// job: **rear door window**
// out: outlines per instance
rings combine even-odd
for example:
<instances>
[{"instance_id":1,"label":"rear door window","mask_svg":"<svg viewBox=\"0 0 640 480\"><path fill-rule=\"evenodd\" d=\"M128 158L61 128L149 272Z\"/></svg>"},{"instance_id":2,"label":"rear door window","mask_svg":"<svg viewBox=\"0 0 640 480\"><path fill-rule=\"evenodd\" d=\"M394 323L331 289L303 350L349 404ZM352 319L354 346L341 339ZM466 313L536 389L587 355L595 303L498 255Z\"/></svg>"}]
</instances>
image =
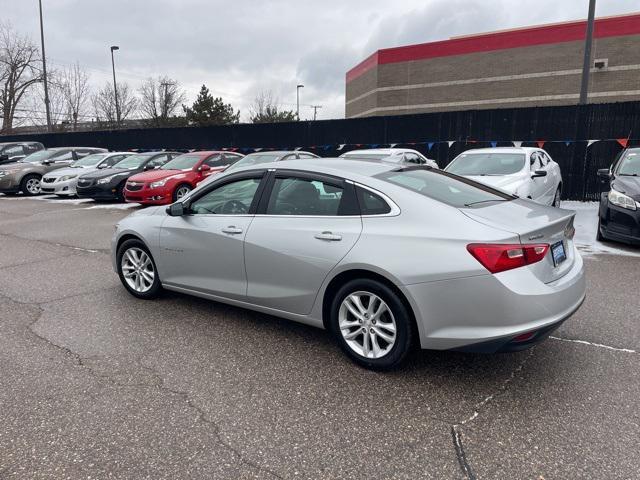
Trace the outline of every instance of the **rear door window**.
<instances>
[{"instance_id":1,"label":"rear door window","mask_svg":"<svg viewBox=\"0 0 640 480\"><path fill-rule=\"evenodd\" d=\"M324 216L336 216L341 214L340 210L344 187L318 179L283 176L278 176L275 180L268 203L266 214L271 215Z\"/></svg>"}]
</instances>

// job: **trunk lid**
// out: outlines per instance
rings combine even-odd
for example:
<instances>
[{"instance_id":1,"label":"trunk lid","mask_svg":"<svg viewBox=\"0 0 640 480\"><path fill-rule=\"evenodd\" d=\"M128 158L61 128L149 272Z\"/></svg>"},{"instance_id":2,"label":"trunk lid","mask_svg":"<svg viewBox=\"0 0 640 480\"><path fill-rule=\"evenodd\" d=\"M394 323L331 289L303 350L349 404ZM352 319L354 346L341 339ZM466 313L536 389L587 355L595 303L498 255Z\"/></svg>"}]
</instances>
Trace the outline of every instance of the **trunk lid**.
<instances>
[{"instance_id":1,"label":"trunk lid","mask_svg":"<svg viewBox=\"0 0 640 480\"><path fill-rule=\"evenodd\" d=\"M570 270L575 260L573 240L567 236L573 228L575 212L568 210L545 206L527 200L517 199L515 200L481 205L461 209L462 213L478 222L497 229L518 235L522 244L549 244L550 248L543 260L527 267L544 283L550 283L560 278ZM566 257L565 261L554 261L553 246L561 243ZM561 253L561 247L555 247L556 253Z\"/></svg>"}]
</instances>

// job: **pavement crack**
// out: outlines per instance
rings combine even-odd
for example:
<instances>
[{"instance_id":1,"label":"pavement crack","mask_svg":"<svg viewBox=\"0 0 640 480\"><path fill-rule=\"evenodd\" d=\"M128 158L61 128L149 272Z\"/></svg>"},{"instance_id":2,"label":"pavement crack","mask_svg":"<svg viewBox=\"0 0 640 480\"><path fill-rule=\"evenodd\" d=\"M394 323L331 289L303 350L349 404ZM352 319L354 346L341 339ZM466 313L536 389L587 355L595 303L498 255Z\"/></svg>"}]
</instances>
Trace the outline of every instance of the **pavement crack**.
<instances>
[{"instance_id":1,"label":"pavement crack","mask_svg":"<svg viewBox=\"0 0 640 480\"><path fill-rule=\"evenodd\" d=\"M462 440L462 433L458 425L453 425L451 428L451 432L455 451L457 460L460 467L466 479L470 480L474 480L477 478L467 460Z\"/></svg>"},{"instance_id":2,"label":"pavement crack","mask_svg":"<svg viewBox=\"0 0 640 480\"><path fill-rule=\"evenodd\" d=\"M240 463L277 479L284 480L284 477L273 471L248 458L237 448L223 438L220 425L215 421L208 418L206 412L193 401L189 396L188 392L174 389L167 386L162 376L153 368L143 364L142 361L138 361L139 365L153 374L159 381L157 388L181 397L187 406L197 412L198 416L198 420L212 427L214 433L219 444L221 445L237 457Z\"/></svg>"},{"instance_id":3,"label":"pavement crack","mask_svg":"<svg viewBox=\"0 0 640 480\"><path fill-rule=\"evenodd\" d=\"M576 339L572 339L560 337L550 336L549 338L554 340L573 343L585 345L609 350L617 352L636 354L640 353L640 352L636 350L618 347L615 347L603 344L596 343L583 340Z\"/></svg>"}]
</instances>

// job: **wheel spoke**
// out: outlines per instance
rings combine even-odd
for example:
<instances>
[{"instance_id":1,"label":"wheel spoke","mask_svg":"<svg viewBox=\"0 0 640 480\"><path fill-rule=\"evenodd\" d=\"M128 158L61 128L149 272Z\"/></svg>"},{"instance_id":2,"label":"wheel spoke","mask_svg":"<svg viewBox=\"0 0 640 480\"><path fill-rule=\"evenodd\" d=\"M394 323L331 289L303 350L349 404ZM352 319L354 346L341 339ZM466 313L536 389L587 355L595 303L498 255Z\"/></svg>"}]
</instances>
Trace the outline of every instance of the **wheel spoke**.
<instances>
[{"instance_id":1,"label":"wheel spoke","mask_svg":"<svg viewBox=\"0 0 640 480\"><path fill-rule=\"evenodd\" d=\"M145 281L147 281L149 284L150 285L153 283L154 277L150 272L143 270L140 271L141 275Z\"/></svg>"},{"instance_id":2,"label":"wheel spoke","mask_svg":"<svg viewBox=\"0 0 640 480\"><path fill-rule=\"evenodd\" d=\"M383 329L395 334L396 330L395 324L394 324L390 322L386 323L387 322L380 322L378 321L376 326L381 329Z\"/></svg>"},{"instance_id":3,"label":"wheel spoke","mask_svg":"<svg viewBox=\"0 0 640 480\"><path fill-rule=\"evenodd\" d=\"M343 304L354 317L358 319L362 318L362 314L359 311L355 305L354 306L350 297L348 297L344 300Z\"/></svg>"},{"instance_id":4,"label":"wheel spoke","mask_svg":"<svg viewBox=\"0 0 640 480\"><path fill-rule=\"evenodd\" d=\"M355 338L359 335L362 334L361 329L358 328L358 329L346 334L343 333L343 338L344 336L345 340L351 340Z\"/></svg>"},{"instance_id":5,"label":"wheel spoke","mask_svg":"<svg viewBox=\"0 0 640 480\"><path fill-rule=\"evenodd\" d=\"M379 320L382 314L386 312L388 308L386 304L380 300L380 305L379 303L378 307L372 315L372 319L374 319Z\"/></svg>"},{"instance_id":6,"label":"wheel spoke","mask_svg":"<svg viewBox=\"0 0 640 480\"><path fill-rule=\"evenodd\" d=\"M380 337L388 343L393 343L395 339L395 335L390 335L384 332L379 328L375 327L373 327L375 334Z\"/></svg>"},{"instance_id":7,"label":"wheel spoke","mask_svg":"<svg viewBox=\"0 0 640 480\"><path fill-rule=\"evenodd\" d=\"M381 349L377 341L377 337L375 333L371 334L370 332L370 339L372 347L373 353L374 358L378 358L380 356L381 350Z\"/></svg>"},{"instance_id":8,"label":"wheel spoke","mask_svg":"<svg viewBox=\"0 0 640 480\"><path fill-rule=\"evenodd\" d=\"M369 346L370 339L370 335L366 332L362 332L364 333L363 338L362 350L365 357L368 357L370 352L370 344Z\"/></svg>"},{"instance_id":9,"label":"wheel spoke","mask_svg":"<svg viewBox=\"0 0 640 480\"><path fill-rule=\"evenodd\" d=\"M367 312L367 310L363 305L361 300L360 295L351 294L349 298L350 298L353 304L358 310L360 314L361 315L362 315Z\"/></svg>"},{"instance_id":10,"label":"wheel spoke","mask_svg":"<svg viewBox=\"0 0 640 480\"><path fill-rule=\"evenodd\" d=\"M344 320L346 321L340 321L339 325L341 329L348 329L356 327L360 328L361 327L361 323L357 321L348 321Z\"/></svg>"}]
</instances>

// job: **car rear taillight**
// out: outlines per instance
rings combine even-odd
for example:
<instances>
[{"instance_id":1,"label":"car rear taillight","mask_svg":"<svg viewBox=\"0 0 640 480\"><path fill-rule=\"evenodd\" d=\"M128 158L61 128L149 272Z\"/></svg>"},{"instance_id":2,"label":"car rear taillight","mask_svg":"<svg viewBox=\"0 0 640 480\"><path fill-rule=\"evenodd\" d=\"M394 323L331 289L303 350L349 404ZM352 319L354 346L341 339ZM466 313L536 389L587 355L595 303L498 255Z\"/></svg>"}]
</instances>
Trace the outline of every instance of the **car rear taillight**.
<instances>
[{"instance_id":1,"label":"car rear taillight","mask_svg":"<svg viewBox=\"0 0 640 480\"><path fill-rule=\"evenodd\" d=\"M536 263L543 259L549 249L549 244L532 244L528 245L512 244L469 244L466 249L488 270L492 273L496 273Z\"/></svg>"}]
</instances>

